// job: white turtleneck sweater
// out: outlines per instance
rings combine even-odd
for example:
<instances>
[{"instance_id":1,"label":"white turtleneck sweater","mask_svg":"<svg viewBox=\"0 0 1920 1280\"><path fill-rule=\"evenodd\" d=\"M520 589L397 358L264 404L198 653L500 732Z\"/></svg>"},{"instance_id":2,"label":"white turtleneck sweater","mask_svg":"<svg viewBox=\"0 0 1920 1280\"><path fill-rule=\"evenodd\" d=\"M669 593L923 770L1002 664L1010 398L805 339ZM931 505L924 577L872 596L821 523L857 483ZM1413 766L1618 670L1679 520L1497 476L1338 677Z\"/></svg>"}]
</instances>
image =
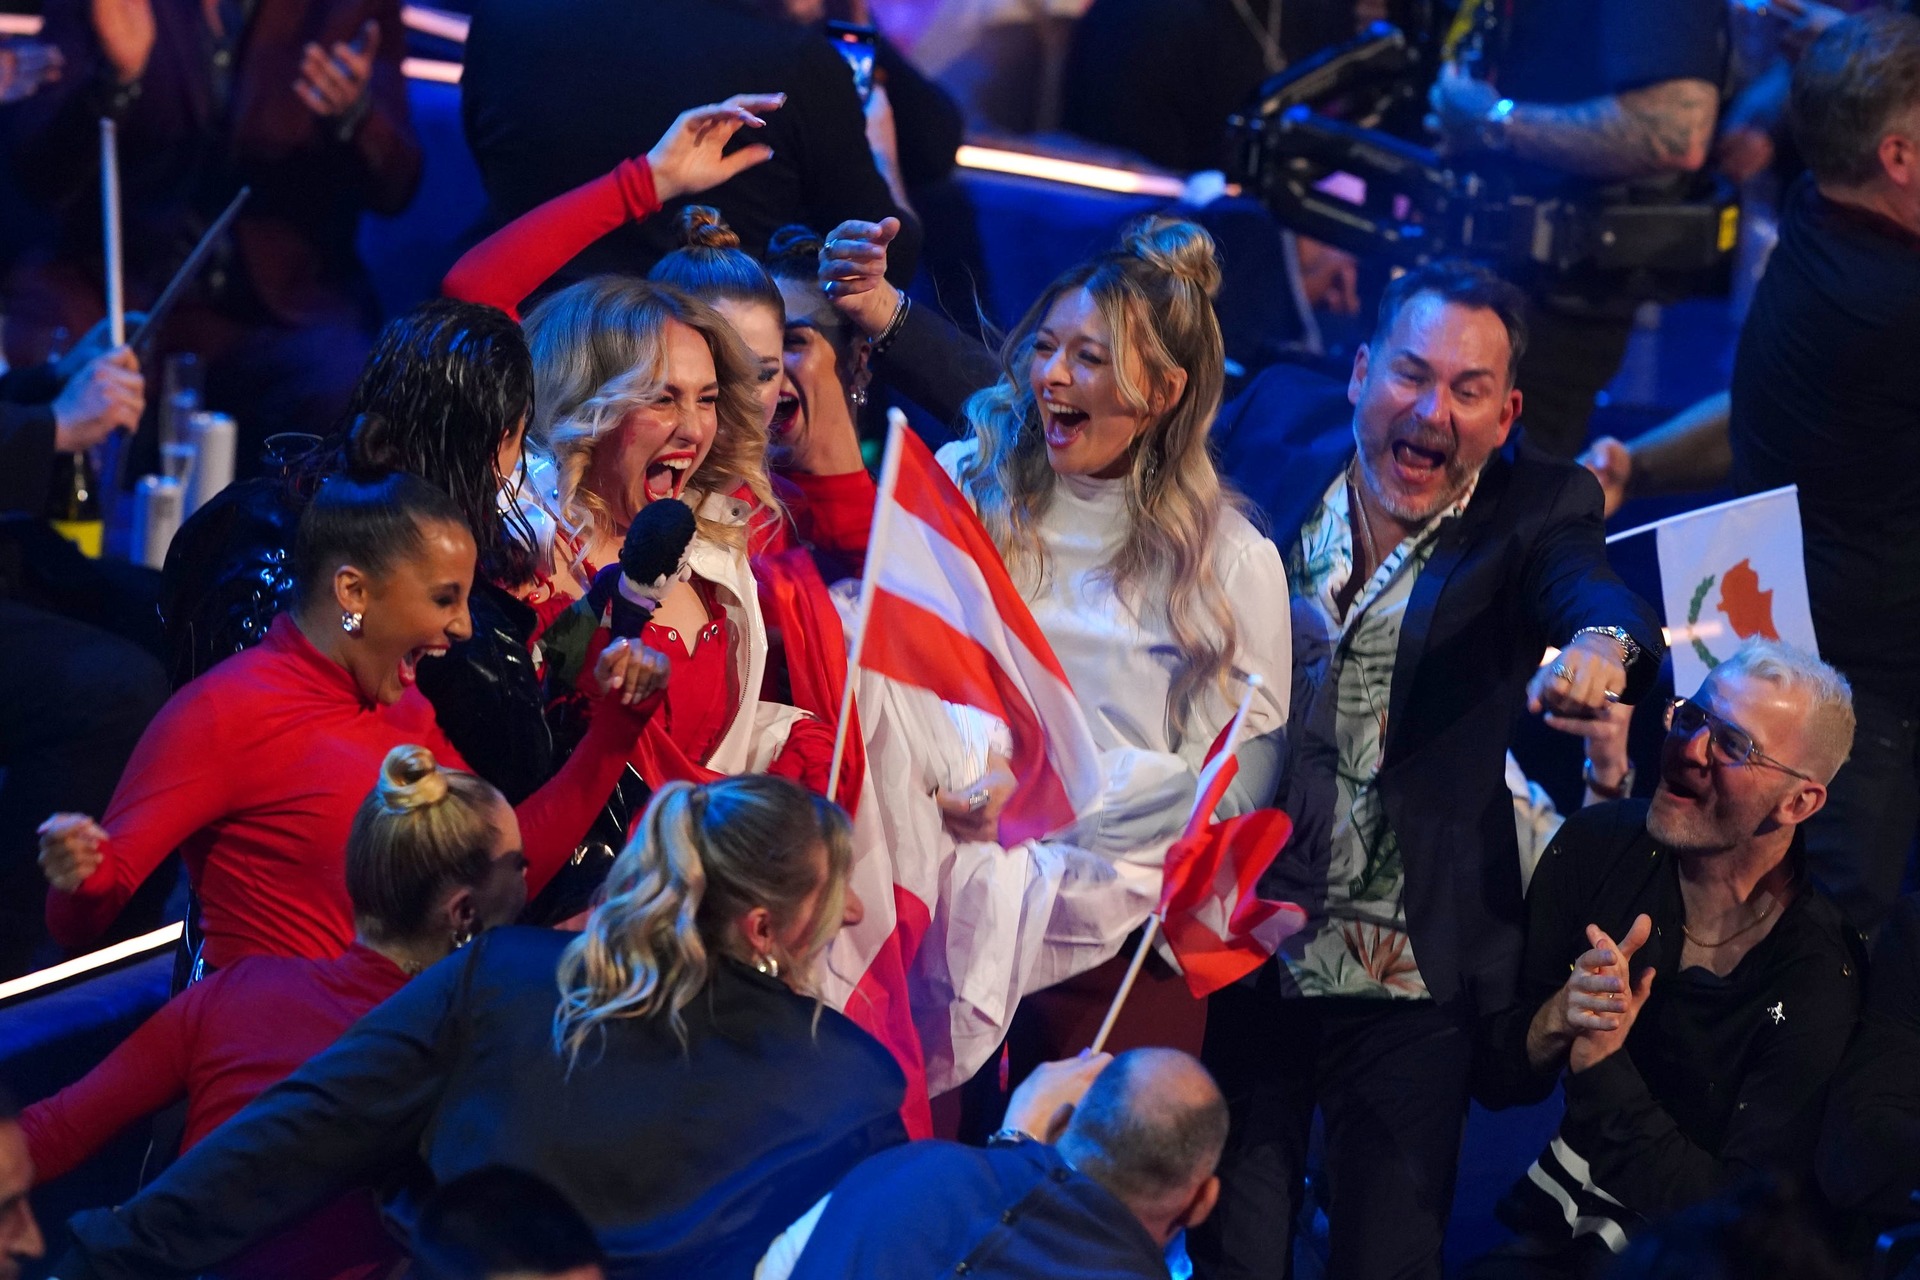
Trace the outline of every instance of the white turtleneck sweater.
<instances>
[{"instance_id":1,"label":"white turtleneck sweater","mask_svg":"<svg viewBox=\"0 0 1920 1280\"><path fill-rule=\"evenodd\" d=\"M1180 661L1164 606L1166 590L1153 590L1138 611L1117 594L1104 571L1125 539L1129 518L1125 501L1125 481L1060 476L1038 528L1049 557L1044 581L1017 584L1065 670L1099 749L1129 748L1175 755L1196 773L1215 738L1230 719L1243 689L1236 680L1230 698L1213 691L1202 699L1187 730L1176 737L1169 715L1171 688ZM1212 560L1234 618L1237 635L1232 667L1237 675L1259 673L1264 685L1254 702L1240 753L1240 776L1221 807L1221 817L1271 803L1291 686L1290 601L1285 571L1277 548L1237 511L1222 514ZM952 476L977 447L970 439L940 449L937 460Z\"/></svg>"}]
</instances>

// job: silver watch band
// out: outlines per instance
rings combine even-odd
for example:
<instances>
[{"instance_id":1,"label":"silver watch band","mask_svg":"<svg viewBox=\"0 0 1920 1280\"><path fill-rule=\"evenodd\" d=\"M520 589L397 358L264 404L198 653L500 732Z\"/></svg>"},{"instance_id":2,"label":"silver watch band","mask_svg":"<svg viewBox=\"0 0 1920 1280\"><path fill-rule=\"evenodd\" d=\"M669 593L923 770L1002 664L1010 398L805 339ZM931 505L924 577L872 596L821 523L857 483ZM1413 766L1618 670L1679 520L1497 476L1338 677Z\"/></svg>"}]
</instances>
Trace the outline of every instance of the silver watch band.
<instances>
[{"instance_id":1,"label":"silver watch band","mask_svg":"<svg viewBox=\"0 0 1920 1280\"><path fill-rule=\"evenodd\" d=\"M1620 648L1622 667L1630 668L1640 655L1641 647L1631 634L1623 628L1615 626L1589 626L1578 629L1569 640L1570 644L1585 635L1595 635L1602 636L1614 642Z\"/></svg>"}]
</instances>

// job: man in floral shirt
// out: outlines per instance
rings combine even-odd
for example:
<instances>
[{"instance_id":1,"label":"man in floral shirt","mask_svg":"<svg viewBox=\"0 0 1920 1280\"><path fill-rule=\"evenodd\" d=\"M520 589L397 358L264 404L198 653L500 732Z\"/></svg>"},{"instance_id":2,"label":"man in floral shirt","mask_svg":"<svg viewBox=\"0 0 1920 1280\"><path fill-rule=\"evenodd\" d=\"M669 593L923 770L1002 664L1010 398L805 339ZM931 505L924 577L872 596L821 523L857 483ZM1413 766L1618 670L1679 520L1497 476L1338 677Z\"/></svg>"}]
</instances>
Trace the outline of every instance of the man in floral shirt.
<instances>
[{"instance_id":1,"label":"man in floral shirt","mask_svg":"<svg viewBox=\"0 0 1920 1280\"><path fill-rule=\"evenodd\" d=\"M1325 1115L1331 1276L1437 1276L1467 1098L1476 1022L1512 1002L1522 919L1519 857L1503 767L1514 722L1523 707L1574 717L1598 715L1612 699L1633 700L1653 682L1662 649L1657 619L1606 567L1599 487L1583 470L1508 443L1522 404L1513 379L1526 343L1520 295L1494 276L1465 264L1438 264L1407 273L1386 290L1373 339L1358 351L1347 392L1352 424L1334 422L1288 370L1265 373L1221 418L1225 469L1265 508L1287 564L1293 603L1295 689L1280 802L1295 821L1294 837L1260 892L1306 905L1311 920L1271 966L1211 1000L1206 1055L1234 1110L1219 1212L1192 1244L1201 1277L1279 1276L1286 1271L1314 1110ZM1563 650L1550 666L1538 669L1547 646Z\"/></svg>"}]
</instances>

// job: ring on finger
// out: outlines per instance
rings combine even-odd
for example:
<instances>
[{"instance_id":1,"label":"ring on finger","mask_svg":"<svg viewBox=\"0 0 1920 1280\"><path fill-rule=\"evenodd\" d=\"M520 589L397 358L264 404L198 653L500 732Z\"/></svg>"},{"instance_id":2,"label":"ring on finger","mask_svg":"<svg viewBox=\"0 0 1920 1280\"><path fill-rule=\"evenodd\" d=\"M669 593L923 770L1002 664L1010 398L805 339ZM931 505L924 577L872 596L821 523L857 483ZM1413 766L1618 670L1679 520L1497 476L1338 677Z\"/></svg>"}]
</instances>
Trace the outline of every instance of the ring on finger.
<instances>
[{"instance_id":1,"label":"ring on finger","mask_svg":"<svg viewBox=\"0 0 1920 1280\"><path fill-rule=\"evenodd\" d=\"M1550 674L1558 681L1569 684L1573 682L1573 676L1571 671L1564 663L1556 662L1550 670Z\"/></svg>"},{"instance_id":2,"label":"ring on finger","mask_svg":"<svg viewBox=\"0 0 1920 1280\"><path fill-rule=\"evenodd\" d=\"M990 794L987 788L978 788L968 795L966 802L967 812L972 813L977 813L986 807L990 799Z\"/></svg>"}]
</instances>

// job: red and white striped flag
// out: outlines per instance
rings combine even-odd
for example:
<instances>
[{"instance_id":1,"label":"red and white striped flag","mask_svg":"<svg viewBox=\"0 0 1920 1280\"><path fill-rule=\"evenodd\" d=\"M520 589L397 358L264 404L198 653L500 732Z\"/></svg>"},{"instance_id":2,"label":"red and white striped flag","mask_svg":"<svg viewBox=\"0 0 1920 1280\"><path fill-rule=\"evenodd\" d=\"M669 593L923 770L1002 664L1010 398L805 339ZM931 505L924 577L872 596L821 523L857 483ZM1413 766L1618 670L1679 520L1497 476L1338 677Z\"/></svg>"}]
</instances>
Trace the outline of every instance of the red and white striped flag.
<instances>
[{"instance_id":1,"label":"red and white striped flag","mask_svg":"<svg viewBox=\"0 0 1920 1280\"><path fill-rule=\"evenodd\" d=\"M1034 948L1045 922L1043 897L1022 886L1026 856L1014 847L1060 832L1099 804L1102 780L1099 754L1068 679L1005 568L1000 554L964 497L919 438L897 420L890 431L855 626L852 684L858 685L871 785L857 825L853 886L867 908L863 922L839 936L828 958L828 995L908 1064L924 1064L929 1074L909 1086L947 1088L977 1068L970 1039L948 1026L949 1007L978 995L977 1005L998 1010L1021 985L1017 956ZM984 771L984 751L955 747L968 737L950 716L1003 725L1016 787L999 818L999 846L958 846L943 825L930 787L964 785ZM933 761L969 755L962 776L928 777ZM942 938L938 955L920 955L930 928ZM858 827L877 825L875 838L861 839Z\"/></svg>"},{"instance_id":2,"label":"red and white striped flag","mask_svg":"<svg viewBox=\"0 0 1920 1280\"><path fill-rule=\"evenodd\" d=\"M1168 851L1158 915L1165 944L1171 950L1195 998L1203 998L1254 971L1307 922L1306 913L1296 904L1259 899L1254 888L1292 834L1291 819L1281 811L1264 808L1216 824L1212 815L1239 768L1233 751L1253 697L1251 688L1237 715L1215 742L1200 777L1195 806L1184 834Z\"/></svg>"}]
</instances>

